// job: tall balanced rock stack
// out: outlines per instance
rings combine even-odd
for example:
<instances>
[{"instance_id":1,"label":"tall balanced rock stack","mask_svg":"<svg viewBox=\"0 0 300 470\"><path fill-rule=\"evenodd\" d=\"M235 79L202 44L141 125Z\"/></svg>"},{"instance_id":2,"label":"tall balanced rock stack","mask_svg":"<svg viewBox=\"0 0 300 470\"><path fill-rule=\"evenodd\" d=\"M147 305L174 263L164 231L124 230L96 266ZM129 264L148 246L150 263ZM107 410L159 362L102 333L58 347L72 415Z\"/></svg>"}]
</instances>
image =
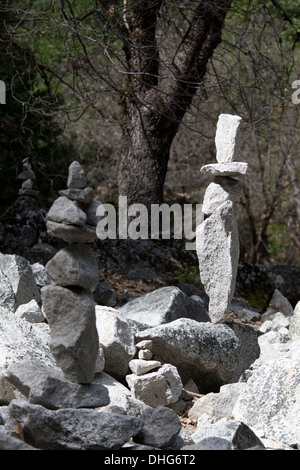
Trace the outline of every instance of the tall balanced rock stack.
<instances>
[{"instance_id":1,"label":"tall balanced rock stack","mask_svg":"<svg viewBox=\"0 0 300 470\"><path fill-rule=\"evenodd\" d=\"M20 189L19 190L19 195L21 196L25 195L34 197L38 196L39 192L38 190L34 188L35 183L36 179L35 173L33 172L32 167L30 163L28 158L26 158L22 161L23 167L23 171L18 175L17 179L21 180L22 181L22 185Z\"/></svg>"},{"instance_id":2,"label":"tall balanced rock stack","mask_svg":"<svg viewBox=\"0 0 300 470\"><path fill-rule=\"evenodd\" d=\"M227 114L221 114L218 120L215 140L217 153L216 154L217 163L205 165L200 170L202 174L214 176L214 181L210 183L205 192L202 210L204 214L204 221L197 227L196 238L196 246L199 262L200 278L209 297L209 315L213 323L222 323L226 319L234 292L239 258L239 241L237 224L234 206L234 201L238 200L242 194L243 186L239 180L247 173L248 164L237 160L240 144L239 134L241 117Z\"/></svg>"},{"instance_id":3,"label":"tall balanced rock stack","mask_svg":"<svg viewBox=\"0 0 300 470\"><path fill-rule=\"evenodd\" d=\"M93 189L86 186L86 179L81 165L75 161L70 165L67 185L68 189L60 191L60 197L52 204L47 216L47 229L49 234L71 243L59 251L47 264L45 268L47 273L55 283L45 287L41 290L44 313L50 326L51 338L50 347L54 358L68 380L79 383L90 383L94 376L99 343L96 325L95 306L92 293L98 281L98 268L96 258L92 250L86 243L93 241L96 237L96 218L95 213L99 202L93 200Z\"/></svg>"}]
</instances>

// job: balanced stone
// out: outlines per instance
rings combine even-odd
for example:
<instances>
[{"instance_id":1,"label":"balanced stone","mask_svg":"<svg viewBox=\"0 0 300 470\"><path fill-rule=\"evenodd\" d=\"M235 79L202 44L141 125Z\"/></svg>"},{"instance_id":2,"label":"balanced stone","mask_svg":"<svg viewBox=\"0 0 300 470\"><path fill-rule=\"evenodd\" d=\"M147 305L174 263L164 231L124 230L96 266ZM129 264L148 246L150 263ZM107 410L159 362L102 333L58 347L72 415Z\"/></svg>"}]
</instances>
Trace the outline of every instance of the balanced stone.
<instances>
[{"instance_id":1,"label":"balanced stone","mask_svg":"<svg viewBox=\"0 0 300 470\"><path fill-rule=\"evenodd\" d=\"M92 381L94 375L99 343L95 317L95 305L89 292L76 288L71 289L55 285L42 287L41 291L44 313L49 323L51 336L50 347L52 353L57 363L68 380L80 383L88 383Z\"/></svg>"},{"instance_id":2,"label":"balanced stone","mask_svg":"<svg viewBox=\"0 0 300 470\"><path fill-rule=\"evenodd\" d=\"M77 203L64 196L60 196L60 197L56 199L50 208L47 216L47 220L54 221L54 222L63 223L71 225L83 226L86 221L86 214L80 208Z\"/></svg>"},{"instance_id":3,"label":"balanced stone","mask_svg":"<svg viewBox=\"0 0 300 470\"><path fill-rule=\"evenodd\" d=\"M59 194L68 198L75 201L81 202L87 204L91 203L93 199L94 190L90 187L87 187L83 189L70 188L72 189L67 189L59 191Z\"/></svg>"},{"instance_id":4,"label":"balanced stone","mask_svg":"<svg viewBox=\"0 0 300 470\"><path fill-rule=\"evenodd\" d=\"M218 119L215 139L216 151L216 158L219 163L228 163L236 160L237 158L240 146L240 129L241 117L239 116L227 114L220 114Z\"/></svg>"},{"instance_id":5,"label":"balanced stone","mask_svg":"<svg viewBox=\"0 0 300 470\"><path fill-rule=\"evenodd\" d=\"M230 177L216 177L214 182L211 182L207 188L204 197L202 210L204 214L209 215L213 213L219 206L228 200L234 201L238 200L241 196L243 191L243 187L240 182Z\"/></svg>"},{"instance_id":6,"label":"balanced stone","mask_svg":"<svg viewBox=\"0 0 300 470\"><path fill-rule=\"evenodd\" d=\"M69 170L67 184L68 189L80 189L84 188L88 185L87 184L85 176L84 171L79 162L75 161L73 161L69 167Z\"/></svg>"},{"instance_id":7,"label":"balanced stone","mask_svg":"<svg viewBox=\"0 0 300 470\"><path fill-rule=\"evenodd\" d=\"M217 176L228 176L237 177L246 175L248 167L248 164L244 162L231 162L229 163L218 163L208 164L201 167L200 172L203 174Z\"/></svg>"},{"instance_id":8,"label":"balanced stone","mask_svg":"<svg viewBox=\"0 0 300 470\"><path fill-rule=\"evenodd\" d=\"M54 237L60 238L69 243L89 243L95 241L97 237L95 227L86 224L83 226L77 226L65 223L61 223L48 220L47 223L47 230L48 234Z\"/></svg>"},{"instance_id":9,"label":"balanced stone","mask_svg":"<svg viewBox=\"0 0 300 470\"><path fill-rule=\"evenodd\" d=\"M199 262L200 278L209 297L209 312L210 318L213 323L220 323L225 320L229 310L234 290L237 272L239 253L239 240L236 219L232 201L226 201L208 218L198 226L196 233L196 245Z\"/></svg>"},{"instance_id":10,"label":"balanced stone","mask_svg":"<svg viewBox=\"0 0 300 470\"><path fill-rule=\"evenodd\" d=\"M84 244L72 244L62 249L49 261L45 267L46 272L55 283L61 286L78 286L92 291L97 285L99 278L97 261L91 248Z\"/></svg>"}]
</instances>

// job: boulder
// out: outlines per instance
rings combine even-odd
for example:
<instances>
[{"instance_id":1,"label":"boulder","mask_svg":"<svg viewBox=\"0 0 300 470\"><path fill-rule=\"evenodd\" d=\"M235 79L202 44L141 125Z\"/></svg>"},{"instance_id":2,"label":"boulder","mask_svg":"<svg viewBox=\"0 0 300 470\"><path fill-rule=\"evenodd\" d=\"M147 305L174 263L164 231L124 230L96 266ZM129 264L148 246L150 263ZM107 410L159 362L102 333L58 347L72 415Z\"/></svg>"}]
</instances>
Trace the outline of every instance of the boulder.
<instances>
[{"instance_id":1,"label":"boulder","mask_svg":"<svg viewBox=\"0 0 300 470\"><path fill-rule=\"evenodd\" d=\"M129 362L133 359L136 350L135 345L135 340L133 330L121 313L113 308L96 305L95 309L96 315L96 325L100 343L103 348L105 360L105 366L104 371L118 379L124 378L128 371Z\"/></svg>"},{"instance_id":2,"label":"boulder","mask_svg":"<svg viewBox=\"0 0 300 470\"><path fill-rule=\"evenodd\" d=\"M50 349L57 363L64 373L68 380L80 383L88 383L92 381L94 375L99 343L96 325L95 314L95 304L91 297L90 293L82 289L74 288L72 289L54 285L42 287L41 291L44 313L48 321L50 327L51 335Z\"/></svg>"},{"instance_id":3,"label":"boulder","mask_svg":"<svg viewBox=\"0 0 300 470\"><path fill-rule=\"evenodd\" d=\"M32 324L18 317L12 312L6 309L0 307L0 404L6 404L15 397L15 390L5 377L6 370L12 364L26 358L36 360L47 366L58 368L52 355L49 347L50 337L49 325L45 323L40 323Z\"/></svg>"},{"instance_id":4,"label":"boulder","mask_svg":"<svg viewBox=\"0 0 300 470\"><path fill-rule=\"evenodd\" d=\"M300 361L287 358L276 359L278 360L269 360L253 371L244 388L241 392L233 409L233 416L238 420L242 421L253 429L258 436L262 436L280 441L290 446L300 446Z\"/></svg>"},{"instance_id":5,"label":"boulder","mask_svg":"<svg viewBox=\"0 0 300 470\"><path fill-rule=\"evenodd\" d=\"M213 424L202 426L198 426L196 431L193 433L192 438L195 443L203 443L203 440L209 437L223 439L228 442L229 442L231 450L246 450L254 447L265 448L262 442L248 425L238 420L221 420L218 422Z\"/></svg>"},{"instance_id":6,"label":"boulder","mask_svg":"<svg viewBox=\"0 0 300 470\"><path fill-rule=\"evenodd\" d=\"M118 309L125 317L151 327L171 322L179 318L190 318L202 322L208 322L209 318L205 311L204 307L198 302L190 298L179 288L172 286L163 287L137 298L131 300Z\"/></svg>"},{"instance_id":7,"label":"boulder","mask_svg":"<svg viewBox=\"0 0 300 470\"><path fill-rule=\"evenodd\" d=\"M12 400L8 406L1 408L0 413L5 424L5 429L9 431L15 427L17 423L21 426L24 436L25 442L35 448L47 450L115 450L121 448L125 443L129 441L134 434L138 433L141 427L140 419L122 414L114 414L96 411L91 409L81 408L83 409L67 408L55 410L50 410L38 405L34 405L22 400Z\"/></svg>"},{"instance_id":8,"label":"boulder","mask_svg":"<svg viewBox=\"0 0 300 470\"><path fill-rule=\"evenodd\" d=\"M153 360L157 360L163 363L168 363L174 365L177 369L183 383L186 383L191 377L198 387L200 393L205 393L219 390L220 386L230 382L240 362L240 353L241 345L239 340L232 329L228 326L223 324L215 325L208 322L199 322L186 318L181 319L136 333L136 342L144 340L152 340L152 344Z\"/></svg>"},{"instance_id":9,"label":"boulder","mask_svg":"<svg viewBox=\"0 0 300 470\"><path fill-rule=\"evenodd\" d=\"M10 450L14 451L19 450L25 451L23 450L36 450L35 448L27 444L18 437L16 437L12 436L10 431L6 431L4 427L5 426L0 426L0 450Z\"/></svg>"}]
</instances>

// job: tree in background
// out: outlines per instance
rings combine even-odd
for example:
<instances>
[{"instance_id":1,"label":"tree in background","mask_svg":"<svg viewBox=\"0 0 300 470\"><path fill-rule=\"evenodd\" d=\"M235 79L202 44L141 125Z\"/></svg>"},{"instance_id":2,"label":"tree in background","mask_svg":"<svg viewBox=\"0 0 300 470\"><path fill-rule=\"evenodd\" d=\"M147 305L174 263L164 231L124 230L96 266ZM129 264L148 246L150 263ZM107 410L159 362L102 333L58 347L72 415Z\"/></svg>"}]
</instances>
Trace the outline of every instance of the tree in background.
<instances>
[{"instance_id":1,"label":"tree in background","mask_svg":"<svg viewBox=\"0 0 300 470\"><path fill-rule=\"evenodd\" d=\"M122 131L122 150L118 156L119 193L128 196L129 202L163 202L163 187L181 187L192 191L193 186L201 186L197 168L214 158L214 135L217 118L221 112L237 113L243 117L243 159L249 161L251 169L239 211L242 245L248 261L255 262L267 259L279 240L270 240L280 227L278 221L285 212L294 219L295 208L285 202L293 181L294 188L297 181L287 169L286 146L282 147L284 135L291 134L289 142L290 153L297 176L297 108L291 104L291 80L294 72L299 38L299 7L295 1L180 1L176 0L144 1L124 0L120 1L74 0L22 2L15 0L3 6L14 16L12 22L6 25L6 50L13 64L21 54L44 90L41 100L24 100L28 114L37 112L37 102L40 106L38 117L55 116L56 122L70 131L83 128L87 143L108 124L120 122ZM26 84L28 97L36 97L34 80ZM291 222L290 227L295 235L297 227ZM201 193L197 192L197 202L201 201ZM80 131L75 138L80 141Z\"/></svg>"}]
</instances>

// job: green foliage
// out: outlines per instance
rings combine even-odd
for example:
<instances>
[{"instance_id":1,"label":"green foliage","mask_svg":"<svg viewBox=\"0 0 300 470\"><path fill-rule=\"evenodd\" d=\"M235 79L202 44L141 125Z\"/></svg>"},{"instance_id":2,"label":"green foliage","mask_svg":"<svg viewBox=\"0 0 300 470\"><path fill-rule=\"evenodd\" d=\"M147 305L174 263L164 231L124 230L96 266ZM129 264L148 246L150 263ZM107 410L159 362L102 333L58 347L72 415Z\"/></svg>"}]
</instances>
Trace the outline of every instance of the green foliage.
<instances>
[{"instance_id":1,"label":"green foliage","mask_svg":"<svg viewBox=\"0 0 300 470\"><path fill-rule=\"evenodd\" d=\"M190 266L181 271L179 270L174 271L175 279L177 281L181 284L187 283L195 286L203 290L203 286L200 279L199 271L198 267L192 266Z\"/></svg>"}]
</instances>

